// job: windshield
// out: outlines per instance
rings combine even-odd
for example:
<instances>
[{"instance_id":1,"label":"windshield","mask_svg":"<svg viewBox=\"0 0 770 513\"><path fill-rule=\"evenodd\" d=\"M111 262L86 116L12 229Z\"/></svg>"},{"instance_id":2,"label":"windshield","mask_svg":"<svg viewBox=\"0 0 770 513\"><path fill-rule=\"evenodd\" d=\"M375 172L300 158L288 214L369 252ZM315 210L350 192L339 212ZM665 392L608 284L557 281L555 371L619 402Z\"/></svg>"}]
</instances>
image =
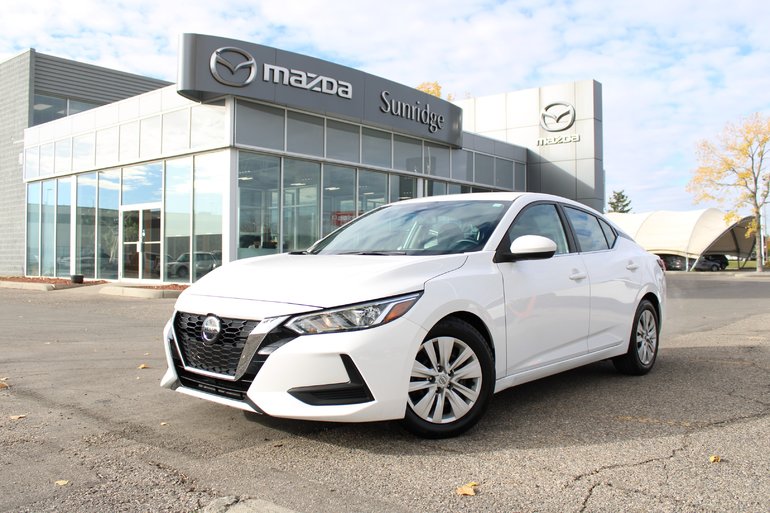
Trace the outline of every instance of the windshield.
<instances>
[{"instance_id":1,"label":"windshield","mask_svg":"<svg viewBox=\"0 0 770 513\"><path fill-rule=\"evenodd\" d=\"M313 254L404 254L413 255L461 253L481 250L510 205L510 201L480 201L459 200L455 201L438 201L430 203L394 203L373 211L357 219L318 242L308 250Z\"/></svg>"}]
</instances>

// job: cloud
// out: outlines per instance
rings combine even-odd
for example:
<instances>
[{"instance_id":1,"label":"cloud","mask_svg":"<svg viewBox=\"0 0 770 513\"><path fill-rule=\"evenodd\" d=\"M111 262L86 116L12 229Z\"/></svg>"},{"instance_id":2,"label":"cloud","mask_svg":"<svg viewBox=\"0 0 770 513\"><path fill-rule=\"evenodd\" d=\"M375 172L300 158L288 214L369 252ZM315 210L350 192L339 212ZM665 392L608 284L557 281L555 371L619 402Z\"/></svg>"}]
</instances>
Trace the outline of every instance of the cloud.
<instances>
[{"instance_id":1,"label":"cloud","mask_svg":"<svg viewBox=\"0 0 770 513\"><path fill-rule=\"evenodd\" d=\"M321 2L310 0L255 1L251 0L188 0L183 4L142 0L78 0L66 1L5 2L0 25L0 60L32 47L41 52L174 81L178 38L182 32L200 32L256 42L351 66L408 85L435 80L458 98L486 95L576 80L595 79L603 84L604 161L607 172L607 193L623 188L637 210L693 208L683 188L695 166L694 145L699 139L715 137L727 121L737 121L753 112L770 112L770 40L766 35L766 20L770 19L770 2L694 0L651 0L633 3L604 0L526 0L522 1L450 0L439 2L344 0Z\"/></svg>"}]
</instances>

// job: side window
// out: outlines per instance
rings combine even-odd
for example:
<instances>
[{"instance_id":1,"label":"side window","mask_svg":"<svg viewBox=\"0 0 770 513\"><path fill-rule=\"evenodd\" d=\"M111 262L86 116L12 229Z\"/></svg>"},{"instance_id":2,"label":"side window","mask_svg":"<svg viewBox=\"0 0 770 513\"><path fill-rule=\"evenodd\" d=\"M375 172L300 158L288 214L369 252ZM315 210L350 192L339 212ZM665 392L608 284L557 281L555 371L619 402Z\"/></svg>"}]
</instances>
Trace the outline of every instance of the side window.
<instances>
[{"instance_id":1,"label":"side window","mask_svg":"<svg viewBox=\"0 0 770 513\"><path fill-rule=\"evenodd\" d=\"M604 233L605 237L610 248L614 247L615 241L618 239L616 234L610 225L601 219L599 219L600 224Z\"/></svg>"},{"instance_id":2,"label":"side window","mask_svg":"<svg viewBox=\"0 0 770 513\"><path fill-rule=\"evenodd\" d=\"M517 238L523 235L539 235L550 239L557 244L557 254L561 254L568 253L568 246L563 225L562 224L555 205L551 204L537 204L527 208L517 216L508 233L509 237L509 241L513 242Z\"/></svg>"},{"instance_id":3,"label":"side window","mask_svg":"<svg viewBox=\"0 0 770 513\"><path fill-rule=\"evenodd\" d=\"M564 209L573 228L580 247L580 252L588 252L606 250L610 248L606 238L598 218L584 211L569 207L565 207Z\"/></svg>"}]
</instances>

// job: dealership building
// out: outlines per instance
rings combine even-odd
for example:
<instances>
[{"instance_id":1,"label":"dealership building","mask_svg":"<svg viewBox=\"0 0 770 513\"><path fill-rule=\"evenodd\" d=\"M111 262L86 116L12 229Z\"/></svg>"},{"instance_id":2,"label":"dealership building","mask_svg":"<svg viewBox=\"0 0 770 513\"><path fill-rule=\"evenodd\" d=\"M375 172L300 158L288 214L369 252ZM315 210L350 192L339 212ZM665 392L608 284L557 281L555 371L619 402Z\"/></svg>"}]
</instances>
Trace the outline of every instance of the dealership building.
<instances>
[{"instance_id":1,"label":"dealership building","mask_svg":"<svg viewBox=\"0 0 770 513\"><path fill-rule=\"evenodd\" d=\"M601 85L590 80L449 102L371 74L315 58L247 42L186 33L180 39L178 80L175 84L39 54L31 50L0 64L0 88L5 116L0 129L0 238L0 275L69 276L136 282L192 282L221 263L247 257L301 249L353 218L383 204L409 198L481 191L532 191L559 194L601 210L604 202Z\"/></svg>"}]
</instances>

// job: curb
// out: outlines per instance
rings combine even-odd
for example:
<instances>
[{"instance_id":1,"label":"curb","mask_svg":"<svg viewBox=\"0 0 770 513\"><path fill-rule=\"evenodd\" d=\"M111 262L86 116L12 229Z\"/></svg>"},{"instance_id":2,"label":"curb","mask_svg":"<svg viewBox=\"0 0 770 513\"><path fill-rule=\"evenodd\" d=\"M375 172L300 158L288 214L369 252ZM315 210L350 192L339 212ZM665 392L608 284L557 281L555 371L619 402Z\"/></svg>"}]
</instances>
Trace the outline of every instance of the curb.
<instances>
[{"instance_id":1,"label":"curb","mask_svg":"<svg viewBox=\"0 0 770 513\"><path fill-rule=\"evenodd\" d=\"M107 285L100 290L99 294L150 299L176 298L183 292L179 290L152 289L139 287L121 286L113 286Z\"/></svg>"},{"instance_id":2,"label":"curb","mask_svg":"<svg viewBox=\"0 0 770 513\"><path fill-rule=\"evenodd\" d=\"M0 288L24 289L29 290L50 291L55 289L55 286L51 284L41 283L26 282L4 281L0 281Z\"/></svg>"}]
</instances>

